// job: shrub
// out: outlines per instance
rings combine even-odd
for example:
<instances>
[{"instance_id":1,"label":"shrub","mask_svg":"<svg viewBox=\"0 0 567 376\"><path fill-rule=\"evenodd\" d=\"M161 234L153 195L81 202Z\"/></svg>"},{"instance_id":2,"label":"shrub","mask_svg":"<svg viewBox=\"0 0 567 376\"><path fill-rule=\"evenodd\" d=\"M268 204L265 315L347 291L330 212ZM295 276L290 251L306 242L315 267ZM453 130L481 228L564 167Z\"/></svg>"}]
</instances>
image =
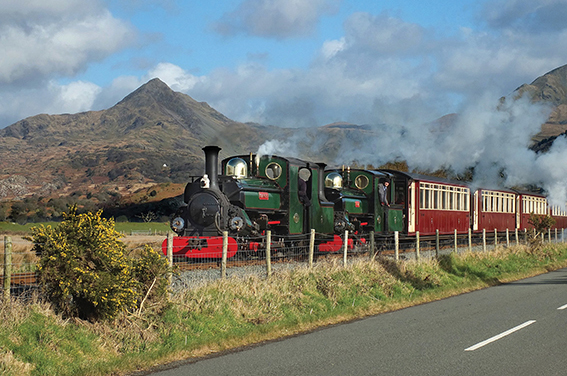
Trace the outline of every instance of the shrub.
<instances>
[{"instance_id":1,"label":"shrub","mask_svg":"<svg viewBox=\"0 0 567 376\"><path fill-rule=\"evenodd\" d=\"M145 245L141 253L139 258L133 259L133 269L132 273L134 278L137 282L137 287L139 303L138 305L140 312L146 301L151 303L159 309L164 307L168 297L169 287L168 277L171 270L167 260L162 254L157 252L149 246Z\"/></svg>"},{"instance_id":2,"label":"shrub","mask_svg":"<svg viewBox=\"0 0 567 376\"><path fill-rule=\"evenodd\" d=\"M530 248L533 252L539 251L543 245L543 241L541 237L543 233L543 236L555 223L555 219L548 215L538 215L531 213L529 217L528 222L533 226L535 231L530 234L529 242Z\"/></svg>"},{"instance_id":3,"label":"shrub","mask_svg":"<svg viewBox=\"0 0 567 376\"><path fill-rule=\"evenodd\" d=\"M114 220L101 218L102 212L77 214L77 209L74 205L68 212L63 214L63 221L55 228L42 226L31 228L35 252L41 256L38 266L39 280L43 286L48 297L57 310L68 316L76 316L86 319L107 319L115 317L119 312L136 307L137 300L130 261L125 255L125 244L119 240L120 234L114 229Z\"/></svg>"}]
</instances>

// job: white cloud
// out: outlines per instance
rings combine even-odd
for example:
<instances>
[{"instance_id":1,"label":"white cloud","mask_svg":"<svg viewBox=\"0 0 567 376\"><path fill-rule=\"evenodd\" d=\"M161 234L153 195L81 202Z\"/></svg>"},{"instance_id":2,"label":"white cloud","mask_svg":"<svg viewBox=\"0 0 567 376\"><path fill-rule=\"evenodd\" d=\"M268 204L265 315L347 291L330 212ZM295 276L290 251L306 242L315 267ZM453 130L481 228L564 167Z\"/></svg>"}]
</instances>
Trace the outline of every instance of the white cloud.
<instances>
[{"instance_id":1,"label":"white cloud","mask_svg":"<svg viewBox=\"0 0 567 376\"><path fill-rule=\"evenodd\" d=\"M185 71L179 66L169 63L159 63L157 66L150 70L146 76L147 80L157 77L167 84L170 88L176 91L187 92L193 89L197 83L203 81L203 78L195 76Z\"/></svg>"},{"instance_id":2,"label":"white cloud","mask_svg":"<svg viewBox=\"0 0 567 376\"><path fill-rule=\"evenodd\" d=\"M487 2L482 15L490 27L498 29L513 29L517 31L532 33L545 33L564 30L567 28L565 21L567 17L567 0L501 0L495 1Z\"/></svg>"},{"instance_id":3,"label":"white cloud","mask_svg":"<svg viewBox=\"0 0 567 376\"><path fill-rule=\"evenodd\" d=\"M97 97L101 92L102 90L99 86L89 82L76 81L64 86L58 86L54 84L51 85L51 90L55 99L54 103L52 103L48 112L53 113L61 113L65 112L70 113L74 113L86 111L91 109Z\"/></svg>"},{"instance_id":4,"label":"white cloud","mask_svg":"<svg viewBox=\"0 0 567 376\"><path fill-rule=\"evenodd\" d=\"M84 69L90 62L100 60L124 47L133 40L133 32L130 26L112 16L107 10L97 6L98 2L85 2L78 0L62 0L51 2L32 1L28 2L17 2L10 0L0 8L0 49L3 55L0 61L0 83L6 84L25 83L29 85L42 80L48 80L55 75L71 76Z\"/></svg>"},{"instance_id":5,"label":"white cloud","mask_svg":"<svg viewBox=\"0 0 567 376\"><path fill-rule=\"evenodd\" d=\"M225 14L220 21L216 22L212 27L219 33L226 35L242 33L256 36L281 38L298 37L312 34L319 19L322 15L335 13L339 0L245 0L235 11Z\"/></svg>"}]
</instances>

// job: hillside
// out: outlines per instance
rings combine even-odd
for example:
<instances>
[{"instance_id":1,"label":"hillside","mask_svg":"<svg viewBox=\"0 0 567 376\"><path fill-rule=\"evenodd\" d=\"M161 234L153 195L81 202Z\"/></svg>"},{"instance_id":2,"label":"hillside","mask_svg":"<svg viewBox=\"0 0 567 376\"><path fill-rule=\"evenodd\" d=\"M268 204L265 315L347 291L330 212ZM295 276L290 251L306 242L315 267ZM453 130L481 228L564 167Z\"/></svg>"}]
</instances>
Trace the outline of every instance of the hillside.
<instances>
[{"instance_id":1,"label":"hillside","mask_svg":"<svg viewBox=\"0 0 567 376\"><path fill-rule=\"evenodd\" d=\"M534 101L545 101L551 103L554 109L548 120L542 126L541 132L534 137L534 141L539 142L550 138L554 138L567 130L567 65L555 69L536 79L530 84L524 84L515 91L520 95L528 94Z\"/></svg>"},{"instance_id":2,"label":"hillside","mask_svg":"<svg viewBox=\"0 0 567 376\"><path fill-rule=\"evenodd\" d=\"M48 195L56 191L61 194L67 194L80 189L96 192L104 189L127 190L133 191L148 184L163 181L183 182L190 174L200 174L202 169L202 146L206 144L219 144L227 155L236 152L234 144L245 150L256 149L266 138L270 128L252 124L245 124L232 121L202 102L198 102L186 95L172 91L168 86L158 79L153 79L126 97L111 109L73 114L51 115L42 114L22 120L0 131L0 199L20 197L33 193Z\"/></svg>"},{"instance_id":3,"label":"hillside","mask_svg":"<svg viewBox=\"0 0 567 376\"><path fill-rule=\"evenodd\" d=\"M197 102L189 96L172 90L157 78L146 83L109 109L72 114L48 115L42 114L24 119L0 131L0 201L19 199L33 195L46 197L73 194L86 196L108 191L125 195L161 182L185 183L188 176L201 174L203 169L203 154L201 148L209 143L222 147L221 158L237 153L242 154L256 151L266 140L279 139L291 140L290 152L301 158L330 162L338 155L345 139L352 145L380 134L379 127L338 122L321 127L293 129L233 121L203 102ZM529 96L535 101L548 101L555 109L539 134L534 137L534 149L544 152L556 136L567 131L567 65L556 69L517 89L515 93ZM435 121L440 131L451 127L458 115L450 114Z\"/></svg>"}]
</instances>

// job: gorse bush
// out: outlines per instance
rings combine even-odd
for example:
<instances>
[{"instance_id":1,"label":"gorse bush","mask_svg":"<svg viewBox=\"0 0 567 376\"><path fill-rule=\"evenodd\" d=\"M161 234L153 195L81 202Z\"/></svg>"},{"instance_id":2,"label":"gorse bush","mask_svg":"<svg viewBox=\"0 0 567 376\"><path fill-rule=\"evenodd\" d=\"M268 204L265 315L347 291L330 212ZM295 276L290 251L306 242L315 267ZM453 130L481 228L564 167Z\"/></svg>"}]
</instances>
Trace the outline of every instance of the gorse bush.
<instances>
[{"instance_id":1,"label":"gorse bush","mask_svg":"<svg viewBox=\"0 0 567 376\"><path fill-rule=\"evenodd\" d=\"M155 254L147 250L142 255L141 259L135 261L127 256L125 244L118 239L122 236L115 229L114 220L102 218L102 212L77 214L76 207L71 207L69 213L62 214L64 219L57 227L43 226L31 228L35 252L41 256L38 266L39 281L45 291L47 298L53 303L56 310L67 316L73 316L91 320L111 319L121 312L137 308L147 295L147 279L154 277L161 293L153 296L165 297L163 281L167 277L168 268Z\"/></svg>"}]
</instances>

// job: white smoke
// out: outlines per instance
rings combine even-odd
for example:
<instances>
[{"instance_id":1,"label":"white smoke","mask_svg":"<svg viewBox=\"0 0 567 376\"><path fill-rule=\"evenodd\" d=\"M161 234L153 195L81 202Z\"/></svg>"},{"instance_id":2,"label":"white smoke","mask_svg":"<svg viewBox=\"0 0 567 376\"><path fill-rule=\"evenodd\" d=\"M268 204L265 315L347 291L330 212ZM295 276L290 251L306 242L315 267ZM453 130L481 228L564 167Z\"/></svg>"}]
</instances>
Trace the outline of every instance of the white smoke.
<instances>
[{"instance_id":1,"label":"white smoke","mask_svg":"<svg viewBox=\"0 0 567 376\"><path fill-rule=\"evenodd\" d=\"M551 204L564 206L567 200L567 142L564 137L557 139L547 154L537 154L529 149L531 138L541 130L541 126L548 118L553 108L544 103L533 103L527 98L506 98L500 101L494 95L486 94L474 103L467 105L460 113L454 125L445 127L436 123L423 124L417 123L406 123L402 126L398 125L383 125L375 127L377 136L362 143L345 145L344 152L339 158L343 164L355 160L360 163L379 165L392 160L405 160L410 170L431 171L442 168L448 169L457 174L461 174L474 167L474 179L473 186L492 188L535 185L545 189Z\"/></svg>"},{"instance_id":2,"label":"white smoke","mask_svg":"<svg viewBox=\"0 0 567 376\"><path fill-rule=\"evenodd\" d=\"M268 156L276 155L285 156L296 156L297 152L290 142L275 140L269 140L260 145L256 154L256 164L258 164L261 157L265 155Z\"/></svg>"},{"instance_id":3,"label":"white smoke","mask_svg":"<svg viewBox=\"0 0 567 376\"><path fill-rule=\"evenodd\" d=\"M371 124L372 131L356 139L343 139L339 154L332 163L338 165L351 164L379 166L392 161L406 161L410 170L433 171L443 168L457 174L462 174L474 167L474 180L471 187L498 188L533 185L544 189L551 204L564 206L567 200L567 138L559 137L547 153L538 154L529 149L532 137L539 132L552 111L551 107L544 103L534 103L528 98L500 98L496 95L488 93L463 107L455 121L447 125L436 122L423 123L420 118L408 116L399 110L401 120L396 124L392 112L376 118L388 119L388 124ZM296 149L297 142L269 140L259 148L258 155L277 154L302 158ZM313 143L313 149L320 147L321 143ZM310 150L314 155L317 150Z\"/></svg>"}]
</instances>

